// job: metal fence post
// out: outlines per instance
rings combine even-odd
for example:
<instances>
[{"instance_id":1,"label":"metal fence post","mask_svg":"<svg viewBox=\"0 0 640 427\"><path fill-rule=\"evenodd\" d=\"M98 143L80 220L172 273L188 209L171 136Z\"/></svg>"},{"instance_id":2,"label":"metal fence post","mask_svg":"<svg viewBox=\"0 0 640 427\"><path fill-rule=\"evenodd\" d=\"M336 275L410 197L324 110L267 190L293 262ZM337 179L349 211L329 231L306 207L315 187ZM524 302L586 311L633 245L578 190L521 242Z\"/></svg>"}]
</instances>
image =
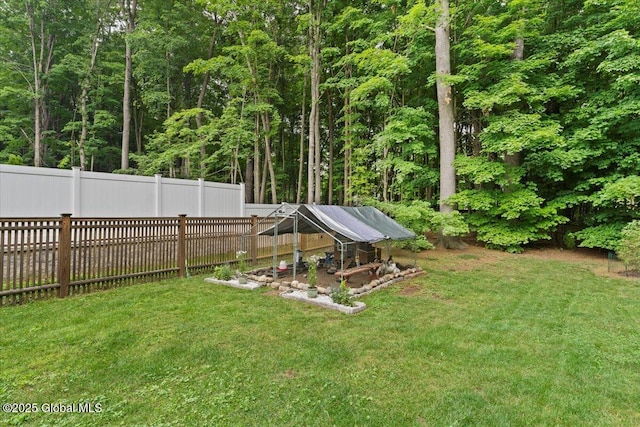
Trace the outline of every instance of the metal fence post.
<instances>
[{"instance_id":1,"label":"metal fence post","mask_svg":"<svg viewBox=\"0 0 640 427\"><path fill-rule=\"evenodd\" d=\"M178 240L177 251L178 277L185 278L186 276L186 214L179 214Z\"/></svg>"},{"instance_id":2,"label":"metal fence post","mask_svg":"<svg viewBox=\"0 0 640 427\"><path fill-rule=\"evenodd\" d=\"M58 279L60 286L58 294L59 298L66 298L69 294L69 288L71 264L71 215L70 213L61 214L60 230L58 248Z\"/></svg>"}]
</instances>

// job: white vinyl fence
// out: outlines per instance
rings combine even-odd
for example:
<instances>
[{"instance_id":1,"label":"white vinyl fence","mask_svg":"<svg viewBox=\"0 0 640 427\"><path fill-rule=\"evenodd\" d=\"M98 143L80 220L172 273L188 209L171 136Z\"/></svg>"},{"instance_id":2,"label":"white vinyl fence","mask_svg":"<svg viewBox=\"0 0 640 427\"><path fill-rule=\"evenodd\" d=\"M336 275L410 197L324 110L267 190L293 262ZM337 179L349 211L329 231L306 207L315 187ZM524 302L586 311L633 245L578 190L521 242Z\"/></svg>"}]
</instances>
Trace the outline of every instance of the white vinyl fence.
<instances>
[{"instance_id":1,"label":"white vinyl fence","mask_svg":"<svg viewBox=\"0 0 640 427\"><path fill-rule=\"evenodd\" d=\"M245 215L250 216L255 215L259 217L264 217L273 216L274 212L282 208L282 204L245 204ZM293 204L289 204L290 208L296 209L301 205Z\"/></svg>"},{"instance_id":2,"label":"white vinyl fence","mask_svg":"<svg viewBox=\"0 0 640 427\"><path fill-rule=\"evenodd\" d=\"M10 218L31 217L57 217L63 213L70 213L75 217L171 217L183 214L192 217L246 217L244 199L244 185L207 182L201 179L195 180L167 179L158 175L151 177L122 175L81 171L78 167L68 170L8 165L0 165L0 217Z\"/></svg>"}]
</instances>

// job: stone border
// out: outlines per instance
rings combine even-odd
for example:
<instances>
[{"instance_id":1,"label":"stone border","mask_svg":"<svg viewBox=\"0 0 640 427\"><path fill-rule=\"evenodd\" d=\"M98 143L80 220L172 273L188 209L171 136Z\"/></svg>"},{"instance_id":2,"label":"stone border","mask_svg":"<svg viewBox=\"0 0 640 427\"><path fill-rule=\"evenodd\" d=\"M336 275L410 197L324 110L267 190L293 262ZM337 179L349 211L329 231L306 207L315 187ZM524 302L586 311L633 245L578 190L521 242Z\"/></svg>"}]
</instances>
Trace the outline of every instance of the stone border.
<instances>
[{"instance_id":1,"label":"stone border","mask_svg":"<svg viewBox=\"0 0 640 427\"><path fill-rule=\"evenodd\" d=\"M211 283L242 289L249 290L254 290L260 288L262 284L251 281L249 281L245 284L240 284L238 280L236 279L229 280L227 281L214 278L205 278L205 281Z\"/></svg>"},{"instance_id":2,"label":"stone border","mask_svg":"<svg viewBox=\"0 0 640 427\"><path fill-rule=\"evenodd\" d=\"M326 295L319 295L315 298L309 298L306 293L306 291L296 290L281 292L280 296L286 299L290 299L307 303L319 306L323 308L332 309L347 314L355 314L366 309L366 304L356 300L353 307L343 305L333 302L330 296Z\"/></svg>"},{"instance_id":3,"label":"stone border","mask_svg":"<svg viewBox=\"0 0 640 427\"><path fill-rule=\"evenodd\" d=\"M307 297L306 289L310 288L308 284L297 281L288 282L286 281L281 282L275 281L270 277L263 275L259 276L249 273L246 276L248 280L248 284L240 284L237 279L226 281L213 278L205 278L206 282L218 284L248 290L254 290L266 285L273 289L281 291L280 296L287 299L291 299L308 303L322 307L339 311L346 314L355 314L366 309L366 304L359 301L354 301L355 307L350 307L334 303L330 296L331 289L318 286L318 295L315 299ZM387 287L395 283L408 279L416 277L425 273L420 267L413 267L394 274L387 274L360 287L361 288L350 288L350 294L357 298Z\"/></svg>"},{"instance_id":4,"label":"stone border","mask_svg":"<svg viewBox=\"0 0 640 427\"><path fill-rule=\"evenodd\" d=\"M350 294L357 298L371 293L378 290L383 289L395 283L408 279L416 277L425 273L420 267L413 267L394 274L388 274L358 288L350 288ZM257 279L259 283L263 283L274 289L286 292L295 291L297 290L306 291L310 285L296 280L289 282L285 281L281 282L275 281L265 276L260 277L248 275L250 279ZM331 289L318 286L318 295L330 295Z\"/></svg>"}]
</instances>

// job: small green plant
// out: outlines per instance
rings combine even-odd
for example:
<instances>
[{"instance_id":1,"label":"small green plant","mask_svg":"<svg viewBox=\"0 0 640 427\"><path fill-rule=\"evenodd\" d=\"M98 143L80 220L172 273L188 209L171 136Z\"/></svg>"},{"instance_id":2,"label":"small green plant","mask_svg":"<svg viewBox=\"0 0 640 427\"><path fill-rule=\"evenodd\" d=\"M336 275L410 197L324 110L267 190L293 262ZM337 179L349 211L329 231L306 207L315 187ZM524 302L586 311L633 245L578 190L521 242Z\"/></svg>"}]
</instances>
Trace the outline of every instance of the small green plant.
<instances>
[{"instance_id":1,"label":"small green plant","mask_svg":"<svg viewBox=\"0 0 640 427\"><path fill-rule=\"evenodd\" d=\"M216 266L213 271L213 275L216 279L223 280L229 280L234 276L233 271L229 264L225 264L217 266Z\"/></svg>"},{"instance_id":2,"label":"small green plant","mask_svg":"<svg viewBox=\"0 0 640 427\"><path fill-rule=\"evenodd\" d=\"M310 288L315 288L317 284L317 273L318 261L320 260L320 256L314 255L309 257L308 266L308 283Z\"/></svg>"},{"instance_id":3,"label":"small green plant","mask_svg":"<svg viewBox=\"0 0 640 427\"><path fill-rule=\"evenodd\" d=\"M576 248L576 238L574 234L572 233L566 233L564 236L563 240L566 248L572 250Z\"/></svg>"},{"instance_id":4,"label":"small green plant","mask_svg":"<svg viewBox=\"0 0 640 427\"><path fill-rule=\"evenodd\" d=\"M241 250L236 252L236 258L238 261L237 265L237 269L242 273L246 272L247 267L247 263L246 259L247 251L246 251Z\"/></svg>"},{"instance_id":5,"label":"small green plant","mask_svg":"<svg viewBox=\"0 0 640 427\"><path fill-rule=\"evenodd\" d=\"M640 220L636 220L629 223L622 231L622 238L618 246L617 255L620 260L622 260L625 266L633 270L640 270Z\"/></svg>"},{"instance_id":6,"label":"small green plant","mask_svg":"<svg viewBox=\"0 0 640 427\"><path fill-rule=\"evenodd\" d=\"M346 281L342 280L340 286L331 292L330 296L333 302L346 306L353 307L354 305L354 296L349 292L350 288L347 286Z\"/></svg>"}]
</instances>

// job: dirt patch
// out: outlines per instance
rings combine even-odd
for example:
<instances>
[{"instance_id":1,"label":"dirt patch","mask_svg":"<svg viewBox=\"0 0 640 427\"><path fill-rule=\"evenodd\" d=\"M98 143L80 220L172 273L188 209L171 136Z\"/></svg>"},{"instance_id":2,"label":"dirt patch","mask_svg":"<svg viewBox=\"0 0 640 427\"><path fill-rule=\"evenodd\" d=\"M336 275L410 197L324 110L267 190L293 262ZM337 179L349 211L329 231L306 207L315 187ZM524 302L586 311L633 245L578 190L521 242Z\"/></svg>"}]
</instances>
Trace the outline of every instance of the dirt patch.
<instances>
[{"instance_id":1,"label":"dirt patch","mask_svg":"<svg viewBox=\"0 0 640 427\"><path fill-rule=\"evenodd\" d=\"M636 278L640 278L640 271L635 270L633 271L629 271L619 272L618 274L624 277Z\"/></svg>"},{"instance_id":2,"label":"dirt patch","mask_svg":"<svg viewBox=\"0 0 640 427\"><path fill-rule=\"evenodd\" d=\"M406 296L410 296L415 295L421 292L422 290L420 287L416 286L408 286L403 288L402 288L399 293L401 295Z\"/></svg>"},{"instance_id":3,"label":"dirt patch","mask_svg":"<svg viewBox=\"0 0 640 427\"><path fill-rule=\"evenodd\" d=\"M323 267L319 267L317 271L317 286L325 288L340 286L340 279L336 276L334 272L329 272L327 268ZM363 272L352 275L349 279L347 284L353 288L358 288L365 284L369 283L376 278L375 272L371 273L367 272ZM293 271L291 268L285 272L279 272L277 280L280 282L290 282L294 280ZM297 269L295 280L305 283L308 283L308 271ZM264 271L268 276L271 276L271 268Z\"/></svg>"},{"instance_id":4,"label":"dirt patch","mask_svg":"<svg viewBox=\"0 0 640 427\"><path fill-rule=\"evenodd\" d=\"M297 373L292 369L288 369L283 373L284 377L290 379L295 378L297 377Z\"/></svg>"},{"instance_id":5,"label":"dirt patch","mask_svg":"<svg viewBox=\"0 0 640 427\"><path fill-rule=\"evenodd\" d=\"M281 292L281 291L277 289L273 289L269 288L269 290L265 292L265 295L270 296L279 296Z\"/></svg>"},{"instance_id":6,"label":"dirt patch","mask_svg":"<svg viewBox=\"0 0 640 427\"><path fill-rule=\"evenodd\" d=\"M598 276L613 278L626 278L632 280L638 279L627 272L620 272L620 269L612 270L608 258L608 252L595 249L579 248L572 250L562 249L549 246L542 246L527 248L522 254L512 254L497 250L488 249L478 244L469 244L466 248L456 250L439 248L420 252L417 256L419 264L424 268L445 271L468 271L485 268L516 257L522 257L540 260L560 261L578 264ZM406 262L414 255L408 252L393 254L399 260Z\"/></svg>"}]
</instances>

